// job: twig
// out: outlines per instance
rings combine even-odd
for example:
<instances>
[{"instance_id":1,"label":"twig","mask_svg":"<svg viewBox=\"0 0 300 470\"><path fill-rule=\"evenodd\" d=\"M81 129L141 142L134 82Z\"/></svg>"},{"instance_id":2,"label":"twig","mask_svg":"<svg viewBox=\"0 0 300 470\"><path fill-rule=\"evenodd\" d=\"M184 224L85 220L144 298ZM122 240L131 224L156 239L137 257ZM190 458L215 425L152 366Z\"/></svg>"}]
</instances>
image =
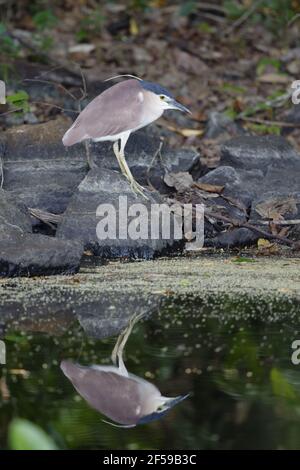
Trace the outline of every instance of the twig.
<instances>
[{"instance_id":1,"label":"twig","mask_svg":"<svg viewBox=\"0 0 300 470\"><path fill-rule=\"evenodd\" d=\"M300 19L300 13L296 14L287 24L287 26L291 26L299 17Z\"/></svg>"},{"instance_id":2,"label":"twig","mask_svg":"<svg viewBox=\"0 0 300 470\"><path fill-rule=\"evenodd\" d=\"M29 213L34 217L43 222L50 225L53 229L52 223L53 224L57 225L62 219L63 216L60 214L54 214L35 208L29 208Z\"/></svg>"},{"instance_id":3,"label":"twig","mask_svg":"<svg viewBox=\"0 0 300 470\"><path fill-rule=\"evenodd\" d=\"M255 11L260 5L262 2L262 0L258 0L252 4L249 9L244 12L238 19L229 26L225 32L225 36L226 35L230 34L248 20L248 19Z\"/></svg>"},{"instance_id":4,"label":"twig","mask_svg":"<svg viewBox=\"0 0 300 470\"><path fill-rule=\"evenodd\" d=\"M197 9L202 10L209 10L218 12L224 14L226 13L226 9L223 7L219 5L213 4L206 2L197 2L196 7Z\"/></svg>"},{"instance_id":5,"label":"twig","mask_svg":"<svg viewBox=\"0 0 300 470\"><path fill-rule=\"evenodd\" d=\"M82 66L78 65L80 72L83 86L84 87L80 89L82 94L82 95L78 100L78 107L80 113L81 111L81 101L85 99L87 96L87 89L86 80L81 67Z\"/></svg>"},{"instance_id":6,"label":"twig","mask_svg":"<svg viewBox=\"0 0 300 470\"><path fill-rule=\"evenodd\" d=\"M300 219L292 219L290 220L274 220L270 221L260 220L249 221L249 223L253 223L257 225L268 225L271 223L275 225L284 226L296 225L300 225Z\"/></svg>"},{"instance_id":7,"label":"twig","mask_svg":"<svg viewBox=\"0 0 300 470\"><path fill-rule=\"evenodd\" d=\"M23 111L23 108L15 108L15 109L8 111L5 112L0 114L0 117L3 116L14 113L19 111Z\"/></svg>"},{"instance_id":8,"label":"twig","mask_svg":"<svg viewBox=\"0 0 300 470\"><path fill-rule=\"evenodd\" d=\"M295 247L298 244L288 239L288 238L273 234L257 227L252 223L246 222L242 222L238 220L228 217L216 212L211 212L205 208L204 215L206 218L210 218L229 224L234 227L239 228L246 228L258 234L266 239L272 240L276 240L280 242L289 246ZM182 206L183 205L180 201L168 198L166 198L166 202L174 204L174 202L178 203Z\"/></svg>"},{"instance_id":9,"label":"twig","mask_svg":"<svg viewBox=\"0 0 300 470\"><path fill-rule=\"evenodd\" d=\"M293 128L298 128L300 127L300 123L290 123L282 121L263 120L263 119L247 117L239 117L235 119L239 119L242 120L246 122L250 122L267 125L277 125L278 127Z\"/></svg>"},{"instance_id":10,"label":"twig","mask_svg":"<svg viewBox=\"0 0 300 470\"><path fill-rule=\"evenodd\" d=\"M206 12L201 11L200 15L202 16L200 17L206 18L210 20L214 21L218 23L222 23L222 24L227 20L224 17L220 16L217 15L212 13Z\"/></svg>"},{"instance_id":11,"label":"twig","mask_svg":"<svg viewBox=\"0 0 300 470\"><path fill-rule=\"evenodd\" d=\"M48 80L34 79L23 79L23 82L36 82L45 84L49 84L53 86L55 86L63 91L67 94L75 101L79 100L78 99L74 94L67 89L61 84L53 81Z\"/></svg>"},{"instance_id":12,"label":"twig","mask_svg":"<svg viewBox=\"0 0 300 470\"><path fill-rule=\"evenodd\" d=\"M161 155L161 151L163 144L163 142L161 141L157 150L156 150L152 159L149 166L148 166L146 174L147 182L149 186L152 190L156 191L156 189L152 184L150 180L150 172L157 157L160 155L160 158L162 158Z\"/></svg>"},{"instance_id":13,"label":"twig","mask_svg":"<svg viewBox=\"0 0 300 470\"><path fill-rule=\"evenodd\" d=\"M3 188L4 180L3 162L1 156L0 159L0 177L1 175L0 189L2 189Z\"/></svg>"},{"instance_id":14,"label":"twig","mask_svg":"<svg viewBox=\"0 0 300 470\"><path fill-rule=\"evenodd\" d=\"M43 105L51 107L54 107L61 110L61 111L68 112L76 113L78 114L80 112L73 109L64 108L60 106L53 103L46 102L40 101L32 101L29 103L34 104Z\"/></svg>"},{"instance_id":15,"label":"twig","mask_svg":"<svg viewBox=\"0 0 300 470\"><path fill-rule=\"evenodd\" d=\"M257 233L263 237L263 238L270 239L278 240L279 241L290 246L294 246L294 242L285 237L273 234L270 233L258 228L252 224L248 222L241 222L235 219L232 219L226 216L224 216L218 213L212 212L205 210L205 214L204 215L208 217L214 218L217 220L225 222L239 228L247 228Z\"/></svg>"}]
</instances>

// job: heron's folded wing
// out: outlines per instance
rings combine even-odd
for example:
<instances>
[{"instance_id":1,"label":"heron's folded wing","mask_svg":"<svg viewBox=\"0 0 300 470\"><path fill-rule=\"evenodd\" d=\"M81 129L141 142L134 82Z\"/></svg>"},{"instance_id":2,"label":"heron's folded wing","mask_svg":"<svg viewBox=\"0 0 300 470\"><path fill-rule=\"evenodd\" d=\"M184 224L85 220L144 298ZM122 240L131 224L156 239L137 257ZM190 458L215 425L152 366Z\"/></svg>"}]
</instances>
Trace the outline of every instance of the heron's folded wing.
<instances>
[{"instance_id":1,"label":"heron's folded wing","mask_svg":"<svg viewBox=\"0 0 300 470\"><path fill-rule=\"evenodd\" d=\"M65 145L71 145L85 139L94 139L109 136L113 136L129 130L137 128L141 125L143 106L143 97L140 85L136 80L129 80L120 83L110 88L94 99L81 113L76 120L71 128L66 133L63 140Z\"/></svg>"}]
</instances>

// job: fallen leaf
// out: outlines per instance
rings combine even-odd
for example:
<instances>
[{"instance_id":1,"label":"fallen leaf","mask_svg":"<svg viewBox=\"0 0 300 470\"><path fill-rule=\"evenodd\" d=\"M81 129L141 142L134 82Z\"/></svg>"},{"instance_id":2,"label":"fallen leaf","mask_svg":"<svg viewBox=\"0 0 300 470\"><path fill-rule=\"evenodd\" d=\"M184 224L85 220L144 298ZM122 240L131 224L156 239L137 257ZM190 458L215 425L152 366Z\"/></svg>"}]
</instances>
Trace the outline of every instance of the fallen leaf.
<instances>
[{"instance_id":1,"label":"fallen leaf","mask_svg":"<svg viewBox=\"0 0 300 470\"><path fill-rule=\"evenodd\" d=\"M175 189L179 192L183 192L190 188L194 181L191 175L187 172L180 172L176 173L170 172L171 173L166 173L164 177L164 182L170 187L175 187Z\"/></svg>"},{"instance_id":2,"label":"fallen leaf","mask_svg":"<svg viewBox=\"0 0 300 470\"><path fill-rule=\"evenodd\" d=\"M178 132L185 137L197 136L201 136L204 132L204 130L196 129L192 129L184 128L182 129L178 129L177 132Z\"/></svg>"},{"instance_id":3,"label":"fallen leaf","mask_svg":"<svg viewBox=\"0 0 300 470\"><path fill-rule=\"evenodd\" d=\"M88 54L95 50L95 46L94 44L82 43L80 44L79 44L69 47L69 50L68 48L69 53L75 53Z\"/></svg>"},{"instance_id":4,"label":"fallen leaf","mask_svg":"<svg viewBox=\"0 0 300 470\"><path fill-rule=\"evenodd\" d=\"M139 32L139 30L138 25L135 19L131 17L129 26L130 34L133 36L137 36Z\"/></svg>"},{"instance_id":5,"label":"fallen leaf","mask_svg":"<svg viewBox=\"0 0 300 470\"><path fill-rule=\"evenodd\" d=\"M266 239L259 239L257 243L258 249L258 253L264 255L270 255L277 254L279 250L279 249L278 245Z\"/></svg>"},{"instance_id":6,"label":"fallen leaf","mask_svg":"<svg viewBox=\"0 0 300 470\"><path fill-rule=\"evenodd\" d=\"M216 193L221 194L224 189L225 186L215 185L210 184L206 183L201 183L197 182L193 184L193 187L196 187L201 190L212 193Z\"/></svg>"},{"instance_id":7,"label":"fallen leaf","mask_svg":"<svg viewBox=\"0 0 300 470\"><path fill-rule=\"evenodd\" d=\"M256 205L255 210L261 217L269 219L278 220L282 220L284 215L288 214L295 215L298 213L297 205L297 201L292 197L288 197L277 196L266 200Z\"/></svg>"},{"instance_id":8,"label":"fallen leaf","mask_svg":"<svg viewBox=\"0 0 300 470\"><path fill-rule=\"evenodd\" d=\"M187 72L196 73L194 74L201 75L206 74L209 70L208 66L199 58L189 53L179 49L175 49L174 54L175 62L177 67L182 69Z\"/></svg>"}]
</instances>

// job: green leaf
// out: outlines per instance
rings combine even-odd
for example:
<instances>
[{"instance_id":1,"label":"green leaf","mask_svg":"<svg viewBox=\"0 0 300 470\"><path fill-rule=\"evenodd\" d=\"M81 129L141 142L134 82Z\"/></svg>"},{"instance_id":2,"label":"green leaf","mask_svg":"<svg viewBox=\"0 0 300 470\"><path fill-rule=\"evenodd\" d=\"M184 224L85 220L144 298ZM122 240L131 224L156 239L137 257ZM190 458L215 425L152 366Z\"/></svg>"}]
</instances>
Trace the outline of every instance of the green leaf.
<instances>
[{"instance_id":1,"label":"green leaf","mask_svg":"<svg viewBox=\"0 0 300 470\"><path fill-rule=\"evenodd\" d=\"M51 437L47 435L43 429L27 420L18 418L15 418L10 424L8 434L8 440L10 449L15 450L57 450L57 447Z\"/></svg>"},{"instance_id":2,"label":"green leaf","mask_svg":"<svg viewBox=\"0 0 300 470\"><path fill-rule=\"evenodd\" d=\"M23 90L20 90L6 97L7 103L8 103L14 107L18 108L22 108L22 110L24 113L29 111L29 106L28 99L29 101L29 96L27 92Z\"/></svg>"},{"instance_id":3,"label":"green leaf","mask_svg":"<svg viewBox=\"0 0 300 470\"><path fill-rule=\"evenodd\" d=\"M253 263L257 262L255 260L251 258L241 257L237 257L231 260L231 261L235 263Z\"/></svg>"},{"instance_id":4,"label":"green leaf","mask_svg":"<svg viewBox=\"0 0 300 470\"><path fill-rule=\"evenodd\" d=\"M270 375L273 391L276 396L290 400L295 400L297 397L297 395L294 388L287 380L283 375L282 372L275 368L272 368Z\"/></svg>"},{"instance_id":5,"label":"green leaf","mask_svg":"<svg viewBox=\"0 0 300 470\"><path fill-rule=\"evenodd\" d=\"M194 12L197 8L197 2L193 1L186 1L188 2L184 2L184 4L180 7L180 11L179 12L180 16L187 16Z\"/></svg>"},{"instance_id":6,"label":"green leaf","mask_svg":"<svg viewBox=\"0 0 300 470\"><path fill-rule=\"evenodd\" d=\"M11 95L7 96L7 101L10 103L14 104L17 102L25 101L26 99L28 102L29 96L26 91L22 90L21 90Z\"/></svg>"},{"instance_id":7,"label":"green leaf","mask_svg":"<svg viewBox=\"0 0 300 470\"><path fill-rule=\"evenodd\" d=\"M281 62L278 59L267 57L260 59L257 65L256 70L256 74L259 76L263 74L268 66L270 65L277 71L279 71L281 66Z\"/></svg>"},{"instance_id":8,"label":"green leaf","mask_svg":"<svg viewBox=\"0 0 300 470\"><path fill-rule=\"evenodd\" d=\"M53 14L51 10L46 10L38 12L34 15L32 19L37 29L41 30L49 28L53 28L57 23L58 22L58 18Z\"/></svg>"}]
</instances>

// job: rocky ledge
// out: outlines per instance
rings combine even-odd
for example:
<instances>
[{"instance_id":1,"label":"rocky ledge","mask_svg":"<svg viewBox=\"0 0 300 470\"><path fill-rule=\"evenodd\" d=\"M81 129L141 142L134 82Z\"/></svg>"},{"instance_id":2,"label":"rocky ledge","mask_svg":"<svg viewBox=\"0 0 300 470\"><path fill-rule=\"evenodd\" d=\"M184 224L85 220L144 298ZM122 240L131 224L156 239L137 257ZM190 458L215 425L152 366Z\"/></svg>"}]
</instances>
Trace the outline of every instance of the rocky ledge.
<instances>
[{"instance_id":1,"label":"rocky ledge","mask_svg":"<svg viewBox=\"0 0 300 470\"><path fill-rule=\"evenodd\" d=\"M129 239L118 237L114 240L99 238L96 233L98 220L96 211L99 204L112 205L119 219L119 195L126 196L128 205L141 204L149 209L153 204L181 202L203 203L208 215L205 219L205 246L228 248L249 246L262 237L261 233L277 235L292 242L300 239L299 223L300 213L300 157L284 137L248 135L237 126L222 121L222 136L219 163L216 168L205 168L198 152L191 148L174 150L161 143L158 133L152 128L132 134L126 148L127 160L134 176L140 184L147 187L146 193L148 200L133 194L126 180L121 174L110 143L90 144L89 151L96 166L91 171L87 166L86 147L82 143L66 149L61 142L61 137L70 124L70 120L62 117L47 123L21 126L12 128L3 133L0 140L1 176L2 185L0 193L0 276L6 276L69 273L77 272L83 252L105 258L139 258L148 259L180 251L184 248L184 241L175 240L171 235L165 238L160 230L156 240ZM218 133L216 116L208 124L207 138ZM253 223L261 232L248 228Z\"/></svg>"}]
</instances>

